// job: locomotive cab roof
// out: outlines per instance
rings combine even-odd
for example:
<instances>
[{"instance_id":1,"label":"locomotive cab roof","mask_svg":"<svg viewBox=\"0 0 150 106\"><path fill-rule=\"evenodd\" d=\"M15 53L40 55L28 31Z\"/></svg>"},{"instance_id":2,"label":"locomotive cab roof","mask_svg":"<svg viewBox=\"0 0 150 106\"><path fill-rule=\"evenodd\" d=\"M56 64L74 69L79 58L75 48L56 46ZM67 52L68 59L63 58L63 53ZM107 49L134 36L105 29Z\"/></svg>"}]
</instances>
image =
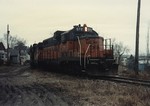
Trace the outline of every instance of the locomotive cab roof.
<instances>
[{"instance_id":1,"label":"locomotive cab roof","mask_svg":"<svg viewBox=\"0 0 150 106\"><path fill-rule=\"evenodd\" d=\"M68 40L77 40L77 36L81 38L81 39L84 38L98 38L99 37L97 32L92 29L91 27L88 27L84 24L82 27L80 24L75 26L74 25L73 29L66 31L62 33L61 32L61 36L66 36L64 37Z\"/></svg>"},{"instance_id":2,"label":"locomotive cab roof","mask_svg":"<svg viewBox=\"0 0 150 106\"><path fill-rule=\"evenodd\" d=\"M87 26L85 23L82 27L80 24L78 25L73 26L73 28L67 31L64 31L58 30L55 32L54 33L53 37L51 37L47 39L43 40L43 45L44 47L56 45L61 43L65 43L66 41L77 40L77 37L81 38L79 39L92 38L99 38L103 39L103 37L100 37L97 32L92 29L94 28L88 27Z\"/></svg>"}]
</instances>

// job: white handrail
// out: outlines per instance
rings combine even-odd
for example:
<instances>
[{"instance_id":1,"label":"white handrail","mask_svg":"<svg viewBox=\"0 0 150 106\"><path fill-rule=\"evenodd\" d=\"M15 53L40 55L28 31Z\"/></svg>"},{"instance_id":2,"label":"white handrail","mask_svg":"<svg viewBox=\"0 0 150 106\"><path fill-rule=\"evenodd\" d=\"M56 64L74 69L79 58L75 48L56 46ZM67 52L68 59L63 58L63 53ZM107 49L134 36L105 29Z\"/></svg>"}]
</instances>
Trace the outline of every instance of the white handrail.
<instances>
[{"instance_id":1,"label":"white handrail","mask_svg":"<svg viewBox=\"0 0 150 106\"><path fill-rule=\"evenodd\" d=\"M80 50L80 67L82 65L81 58L82 58L81 55L81 43L78 35L77 37Z\"/></svg>"},{"instance_id":2,"label":"white handrail","mask_svg":"<svg viewBox=\"0 0 150 106\"><path fill-rule=\"evenodd\" d=\"M86 68L86 55L88 51L90 46L92 45L90 44L89 44L86 50L84 57L84 68Z\"/></svg>"}]
</instances>

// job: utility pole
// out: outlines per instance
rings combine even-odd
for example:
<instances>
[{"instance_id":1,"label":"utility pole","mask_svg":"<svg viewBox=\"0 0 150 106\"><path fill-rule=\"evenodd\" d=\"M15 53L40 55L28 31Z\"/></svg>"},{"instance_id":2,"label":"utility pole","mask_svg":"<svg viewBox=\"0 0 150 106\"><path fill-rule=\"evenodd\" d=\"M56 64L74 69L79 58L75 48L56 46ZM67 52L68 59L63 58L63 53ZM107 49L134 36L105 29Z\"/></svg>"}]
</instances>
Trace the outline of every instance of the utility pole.
<instances>
[{"instance_id":1,"label":"utility pole","mask_svg":"<svg viewBox=\"0 0 150 106\"><path fill-rule=\"evenodd\" d=\"M134 68L135 73L138 74L139 67L138 69L139 61L139 35L140 21L140 12L141 4L141 0L138 0L137 14L137 18L136 29L136 40L135 44L136 42L135 47L135 55Z\"/></svg>"},{"instance_id":2,"label":"utility pole","mask_svg":"<svg viewBox=\"0 0 150 106\"><path fill-rule=\"evenodd\" d=\"M9 24L7 24L7 63L9 60L9 32L10 34L9 28Z\"/></svg>"},{"instance_id":3,"label":"utility pole","mask_svg":"<svg viewBox=\"0 0 150 106\"><path fill-rule=\"evenodd\" d=\"M147 66L149 63L149 26L148 26L147 39Z\"/></svg>"}]
</instances>

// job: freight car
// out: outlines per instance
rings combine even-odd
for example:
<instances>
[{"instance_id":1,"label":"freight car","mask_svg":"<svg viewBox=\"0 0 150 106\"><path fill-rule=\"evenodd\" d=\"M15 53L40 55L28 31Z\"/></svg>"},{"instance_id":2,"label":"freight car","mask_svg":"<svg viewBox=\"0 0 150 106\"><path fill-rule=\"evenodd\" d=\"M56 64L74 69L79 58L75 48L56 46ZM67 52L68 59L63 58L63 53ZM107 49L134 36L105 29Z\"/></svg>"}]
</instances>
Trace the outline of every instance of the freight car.
<instances>
[{"instance_id":1,"label":"freight car","mask_svg":"<svg viewBox=\"0 0 150 106\"><path fill-rule=\"evenodd\" d=\"M88 72L98 72L103 73L112 72L116 72L118 68L118 66L115 62L115 60L113 56L113 47L111 44L111 40L109 39L104 39L103 37L99 36L97 32L92 29L91 27L87 27L85 23L82 27L79 23L79 25L75 25L71 30L65 31L59 31L59 30L54 33L53 37L48 38L37 44L33 44L30 48L31 67L37 67L48 68L54 70L59 70L79 72L81 71Z\"/></svg>"}]
</instances>

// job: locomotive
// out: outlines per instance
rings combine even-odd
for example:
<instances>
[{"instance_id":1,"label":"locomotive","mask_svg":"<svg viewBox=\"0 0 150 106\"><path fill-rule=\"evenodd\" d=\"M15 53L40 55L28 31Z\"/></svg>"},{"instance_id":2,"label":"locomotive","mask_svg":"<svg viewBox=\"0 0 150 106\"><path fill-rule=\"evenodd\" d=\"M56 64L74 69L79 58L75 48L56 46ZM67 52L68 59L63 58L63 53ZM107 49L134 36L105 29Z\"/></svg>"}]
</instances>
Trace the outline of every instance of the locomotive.
<instances>
[{"instance_id":1,"label":"locomotive","mask_svg":"<svg viewBox=\"0 0 150 106\"><path fill-rule=\"evenodd\" d=\"M103 37L99 36L97 32L92 29L94 28L88 27L85 23L82 27L79 23L79 25L75 25L72 29L65 31L58 30L54 33L53 37L51 37L42 41L37 44L33 44L30 48L30 57L31 61L30 63L31 67L38 67L47 68L53 70L69 71L80 72L98 72L102 73L113 72L117 72L118 66L119 65L115 63L115 60L113 54L113 46L111 43L111 39L104 39Z\"/></svg>"}]
</instances>

